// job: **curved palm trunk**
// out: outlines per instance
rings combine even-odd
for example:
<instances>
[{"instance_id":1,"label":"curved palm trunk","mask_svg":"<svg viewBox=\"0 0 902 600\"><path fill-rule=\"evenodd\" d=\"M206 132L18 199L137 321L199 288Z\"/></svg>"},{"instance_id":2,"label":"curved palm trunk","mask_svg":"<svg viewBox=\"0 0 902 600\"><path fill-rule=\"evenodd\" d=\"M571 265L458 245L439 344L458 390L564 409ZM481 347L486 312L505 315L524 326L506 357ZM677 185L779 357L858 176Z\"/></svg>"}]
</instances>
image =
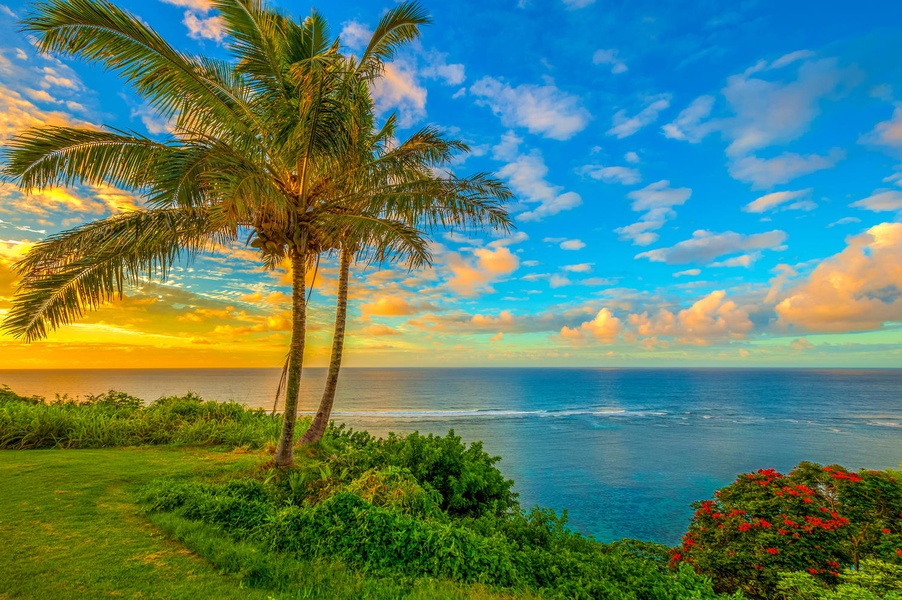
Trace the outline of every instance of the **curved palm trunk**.
<instances>
[{"instance_id":1,"label":"curved palm trunk","mask_svg":"<svg viewBox=\"0 0 902 600\"><path fill-rule=\"evenodd\" d=\"M306 260L302 250L295 250L291 256L292 272L292 332L288 363L288 375L283 423L278 447L274 456L274 462L277 467L289 467L293 462L293 451L296 420L306 334L306 291L305 286Z\"/></svg>"},{"instance_id":2,"label":"curved palm trunk","mask_svg":"<svg viewBox=\"0 0 902 600\"><path fill-rule=\"evenodd\" d=\"M342 246L335 327L333 339L333 345L327 378L322 399L315 417L311 425L300 440L299 444L307 444L321 440L328 425L334 401L341 364L346 324L349 272L353 254L347 246Z\"/></svg>"}]
</instances>

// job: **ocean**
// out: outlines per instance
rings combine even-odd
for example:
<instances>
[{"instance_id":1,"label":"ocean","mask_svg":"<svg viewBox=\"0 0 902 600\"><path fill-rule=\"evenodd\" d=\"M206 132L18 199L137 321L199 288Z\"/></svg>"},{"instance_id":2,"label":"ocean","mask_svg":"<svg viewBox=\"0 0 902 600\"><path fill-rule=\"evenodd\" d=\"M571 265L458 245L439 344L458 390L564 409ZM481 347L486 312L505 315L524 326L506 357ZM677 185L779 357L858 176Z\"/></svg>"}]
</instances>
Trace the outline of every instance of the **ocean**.
<instances>
[{"instance_id":1,"label":"ocean","mask_svg":"<svg viewBox=\"0 0 902 600\"><path fill-rule=\"evenodd\" d=\"M714 490L733 481L739 473L766 467L786 471L802 460L842 464L850 468L898 468L902 457L902 370L709 369L492 369L345 369L341 375L333 418L382 436L391 431L445 434L451 428L466 441L482 441L488 453L503 457L498 467L515 482L524 508L537 504L568 512L571 527L605 542L627 537L677 544L692 515L691 502L712 497ZM209 370L105 370L1 371L0 382L20 394L52 397L57 393L75 396L118 389L148 400L192 391L210 400L233 400L249 406L272 409L279 369ZM301 412L313 412L319 402L325 370L307 369L304 378Z\"/></svg>"}]
</instances>

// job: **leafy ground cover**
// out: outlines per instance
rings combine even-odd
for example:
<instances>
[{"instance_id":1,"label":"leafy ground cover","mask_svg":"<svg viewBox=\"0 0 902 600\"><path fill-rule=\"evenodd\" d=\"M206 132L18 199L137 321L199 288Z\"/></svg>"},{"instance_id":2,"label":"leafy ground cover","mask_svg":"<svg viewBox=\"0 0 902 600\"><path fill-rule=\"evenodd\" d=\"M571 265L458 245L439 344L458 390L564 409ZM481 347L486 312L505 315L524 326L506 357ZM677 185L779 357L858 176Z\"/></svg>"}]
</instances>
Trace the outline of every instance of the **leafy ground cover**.
<instances>
[{"instance_id":1,"label":"leafy ground cover","mask_svg":"<svg viewBox=\"0 0 902 600\"><path fill-rule=\"evenodd\" d=\"M523 511L512 486L479 443L464 444L458 436L389 435L385 440L331 425L322 441L302 448L292 469L274 469L270 460L279 418L233 404L208 403L194 396L164 398L149 404L114 391L82 400L24 398L0 387L0 448L29 448L0 452L0 559L0 598L71 598L117 596L153 598L534 598L608 598L622 600L778 598L785 600L902 600L902 478L898 472L849 471L837 465L823 467L806 462L786 476L769 469L741 476L712 499L694 504L697 512L679 549L633 540L604 545L568 529L564 515L538 507Z\"/></svg>"},{"instance_id":2,"label":"leafy ground cover","mask_svg":"<svg viewBox=\"0 0 902 600\"><path fill-rule=\"evenodd\" d=\"M291 559L234 541L217 529L161 513L149 519L135 502L136 492L161 476L186 481L223 481L249 472L265 458L261 453L239 453L186 448L144 447L72 451L54 450L0 452L0 555L4 567L0 571L0 598L36 598L75 599L109 597L174 599L221 598L225 599L320 598L503 599L511 596L492 592L480 586L463 586L432 580L400 582L368 577L344 567L340 562Z\"/></svg>"}]
</instances>

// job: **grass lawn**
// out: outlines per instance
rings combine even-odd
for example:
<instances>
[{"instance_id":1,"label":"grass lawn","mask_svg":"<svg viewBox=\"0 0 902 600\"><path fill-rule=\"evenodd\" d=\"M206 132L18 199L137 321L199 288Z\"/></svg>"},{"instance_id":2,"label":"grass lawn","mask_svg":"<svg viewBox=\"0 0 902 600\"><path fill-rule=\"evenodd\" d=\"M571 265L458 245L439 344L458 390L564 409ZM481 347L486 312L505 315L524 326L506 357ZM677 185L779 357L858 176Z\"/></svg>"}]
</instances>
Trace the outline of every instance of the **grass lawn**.
<instances>
[{"instance_id":1,"label":"grass lawn","mask_svg":"<svg viewBox=\"0 0 902 600\"><path fill-rule=\"evenodd\" d=\"M145 447L95 450L33 450L0 452L0 583L0 598L92 598L111 597L134 598L268 598L267 591L241 588L239 578L220 573L178 543L168 539L142 516L132 500L135 489L155 478L180 474L205 474L242 469L260 460L258 456L209 451Z\"/></svg>"},{"instance_id":2,"label":"grass lawn","mask_svg":"<svg viewBox=\"0 0 902 600\"><path fill-rule=\"evenodd\" d=\"M283 580L280 590L245 585L240 575L248 576L247 569L273 558L211 530L163 515L155 519L171 536L150 522L133 501L137 490L154 479L180 477L210 479L245 473L263 460L262 453L246 454L188 448L144 447L88 450L0 450L0 599L27 598L60 600L94 598L226 599L315 598L503 599L512 597L483 588L433 580L399 581L369 578L337 564L292 562L287 586ZM221 569L189 550L186 546L198 549ZM528 593L517 598L533 598ZM172 538L185 539L184 545Z\"/></svg>"}]
</instances>

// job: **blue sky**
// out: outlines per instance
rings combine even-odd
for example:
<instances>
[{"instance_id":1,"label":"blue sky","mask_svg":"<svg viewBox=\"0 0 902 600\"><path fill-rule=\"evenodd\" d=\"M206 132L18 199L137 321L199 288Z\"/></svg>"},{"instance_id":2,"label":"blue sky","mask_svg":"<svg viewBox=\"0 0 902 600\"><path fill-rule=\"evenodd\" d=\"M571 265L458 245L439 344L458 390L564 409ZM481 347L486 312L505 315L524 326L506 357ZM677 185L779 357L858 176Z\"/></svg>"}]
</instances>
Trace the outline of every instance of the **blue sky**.
<instances>
[{"instance_id":1,"label":"blue sky","mask_svg":"<svg viewBox=\"0 0 902 600\"><path fill-rule=\"evenodd\" d=\"M351 307L350 365L706 365L897 366L902 364L902 74L902 4L890 2L654 2L512 0L508 1L424 3L435 23L391 64L373 91L382 115L398 112L401 138L430 123L470 143L473 152L454 167L460 173L489 170L508 182L518 198L511 206L518 231L506 238L455 232L435 237L435 266L413 274L397 268L358 269ZM188 266L164 286L149 284L80 324L29 347L1 337L0 345L16 351L16 366L49 366L65 358L92 367L83 350L116 347L121 366L183 364L188 356L208 364L259 366L278 363L285 344L285 278L258 270L249 249L232 248ZM24 2L0 6L3 138L33 122L109 125L162 136L167 126L113 76L82 64L39 57L16 28L14 16L28 12ZM0 260L9 264L45 233L140 205L140 199L118 190L81 188L26 198L4 183L0 199ZM226 56L221 26L205 0L121 2L184 51ZM360 47L389 2L343 2L318 6L350 52ZM323 361L328 349L335 264L325 261L314 299L311 362ZM0 261L0 312L8 311L13 279Z\"/></svg>"}]
</instances>

